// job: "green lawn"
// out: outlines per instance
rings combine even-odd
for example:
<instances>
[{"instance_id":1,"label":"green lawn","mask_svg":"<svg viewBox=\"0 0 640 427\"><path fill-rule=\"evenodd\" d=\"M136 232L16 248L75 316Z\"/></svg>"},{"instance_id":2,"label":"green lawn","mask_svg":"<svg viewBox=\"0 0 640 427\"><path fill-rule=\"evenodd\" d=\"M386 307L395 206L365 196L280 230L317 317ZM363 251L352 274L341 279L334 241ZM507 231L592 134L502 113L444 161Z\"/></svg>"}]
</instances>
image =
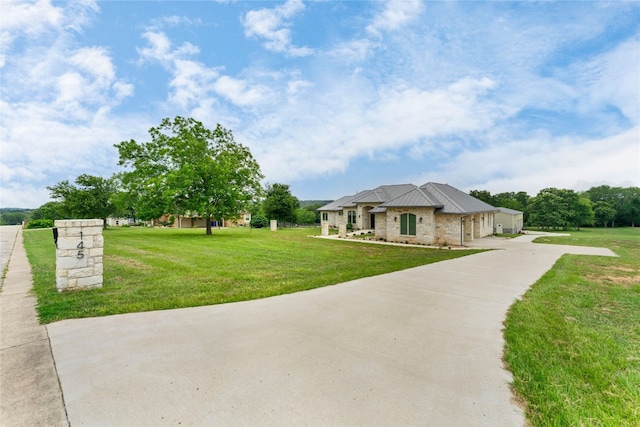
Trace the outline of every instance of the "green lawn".
<instances>
[{"instance_id":1,"label":"green lawn","mask_svg":"<svg viewBox=\"0 0 640 427\"><path fill-rule=\"evenodd\" d=\"M104 232L104 285L102 289L77 292L57 293L55 285L55 251L50 230L24 230L23 235L34 278L34 287L38 300L38 312L42 324L64 319L215 304L260 298L330 285L355 279L399 270L476 253L477 250L445 250L381 245L311 238L310 234L319 234L319 229L286 229L273 232L269 230L244 228L214 229L212 236L206 236L203 229L110 228Z\"/></svg>"},{"instance_id":2,"label":"green lawn","mask_svg":"<svg viewBox=\"0 0 640 427\"><path fill-rule=\"evenodd\" d=\"M618 254L619 258L566 255L525 294L522 300L512 306L505 322L505 361L514 375L514 389L527 407L527 416L532 426L640 426L640 229L584 229L578 232L571 232L571 237L542 237L545 243L608 247Z\"/></svg>"}]
</instances>

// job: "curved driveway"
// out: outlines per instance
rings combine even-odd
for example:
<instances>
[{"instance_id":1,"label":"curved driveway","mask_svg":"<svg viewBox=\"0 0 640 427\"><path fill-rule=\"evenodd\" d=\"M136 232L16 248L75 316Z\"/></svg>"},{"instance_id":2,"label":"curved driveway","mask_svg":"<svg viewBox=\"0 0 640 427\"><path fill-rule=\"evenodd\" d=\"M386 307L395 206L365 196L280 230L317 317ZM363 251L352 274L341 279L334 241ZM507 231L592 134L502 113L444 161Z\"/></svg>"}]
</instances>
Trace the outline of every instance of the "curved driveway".
<instances>
[{"instance_id":1,"label":"curved driveway","mask_svg":"<svg viewBox=\"0 0 640 427\"><path fill-rule=\"evenodd\" d=\"M510 379L501 362L503 349L502 324L508 307L564 253L614 256L608 249L532 244L533 235L510 240L484 239L475 244L503 249L303 292L241 303L63 321L47 326L71 426L96 425L331 425L522 426L524 421L523 413L512 401L508 384Z\"/></svg>"}]
</instances>

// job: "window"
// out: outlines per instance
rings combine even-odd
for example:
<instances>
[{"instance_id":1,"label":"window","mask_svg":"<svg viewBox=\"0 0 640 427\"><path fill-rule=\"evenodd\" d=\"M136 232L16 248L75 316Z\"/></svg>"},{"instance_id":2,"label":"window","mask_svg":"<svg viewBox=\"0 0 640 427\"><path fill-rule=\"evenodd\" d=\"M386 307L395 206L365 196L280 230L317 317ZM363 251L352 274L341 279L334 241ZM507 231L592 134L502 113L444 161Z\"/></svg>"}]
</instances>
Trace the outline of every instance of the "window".
<instances>
[{"instance_id":1,"label":"window","mask_svg":"<svg viewBox=\"0 0 640 427\"><path fill-rule=\"evenodd\" d=\"M328 221L328 214L327 212L323 212L322 215L322 220L324 221Z\"/></svg>"},{"instance_id":2,"label":"window","mask_svg":"<svg viewBox=\"0 0 640 427\"><path fill-rule=\"evenodd\" d=\"M401 214L400 219L400 235L416 235L416 215L408 213L404 214Z\"/></svg>"},{"instance_id":3,"label":"window","mask_svg":"<svg viewBox=\"0 0 640 427\"><path fill-rule=\"evenodd\" d=\"M348 223L355 224L356 222L356 211L352 210L351 210L349 211L348 212Z\"/></svg>"}]
</instances>

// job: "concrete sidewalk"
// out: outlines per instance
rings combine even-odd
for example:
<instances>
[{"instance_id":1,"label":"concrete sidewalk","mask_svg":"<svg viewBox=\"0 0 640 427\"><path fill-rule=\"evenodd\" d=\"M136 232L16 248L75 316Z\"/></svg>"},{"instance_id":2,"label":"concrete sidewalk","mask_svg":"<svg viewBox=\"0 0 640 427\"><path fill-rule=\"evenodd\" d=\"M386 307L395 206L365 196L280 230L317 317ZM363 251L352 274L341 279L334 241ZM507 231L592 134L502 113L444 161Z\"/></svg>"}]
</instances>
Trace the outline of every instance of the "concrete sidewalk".
<instances>
[{"instance_id":1,"label":"concrete sidewalk","mask_svg":"<svg viewBox=\"0 0 640 427\"><path fill-rule=\"evenodd\" d=\"M20 226L1 226L0 231L0 244L3 264L8 264L8 270L2 284L2 290L0 294L0 426L64 426L68 425L61 392L53 360L46 328L38 323L35 309L36 299L31 293L32 283L31 271L22 242L22 232Z\"/></svg>"},{"instance_id":2,"label":"concrete sidewalk","mask_svg":"<svg viewBox=\"0 0 640 427\"><path fill-rule=\"evenodd\" d=\"M71 425L134 426L183 425L395 425L462 426L520 426L525 423L521 409L510 399L509 376L501 361L503 349L502 324L508 307L564 253L613 256L609 249L532 244L533 235L511 240L483 239L474 243L503 249L299 293L232 304L64 321L47 325Z\"/></svg>"}]
</instances>

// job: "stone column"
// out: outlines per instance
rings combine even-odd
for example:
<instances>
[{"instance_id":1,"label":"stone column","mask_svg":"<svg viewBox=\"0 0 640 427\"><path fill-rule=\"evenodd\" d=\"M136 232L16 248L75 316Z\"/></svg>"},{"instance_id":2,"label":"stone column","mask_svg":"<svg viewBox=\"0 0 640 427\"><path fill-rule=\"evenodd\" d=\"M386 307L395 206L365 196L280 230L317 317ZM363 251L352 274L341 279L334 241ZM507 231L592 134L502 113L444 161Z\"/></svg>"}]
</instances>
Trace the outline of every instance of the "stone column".
<instances>
[{"instance_id":1,"label":"stone column","mask_svg":"<svg viewBox=\"0 0 640 427\"><path fill-rule=\"evenodd\" d=\"M339 237L341 238L345 238L347 233L346 224L344 223L340 223L338 229L339 227Z\"/></svg>"},{"instance_id":2,"label":"stone column","mask_svg":"<svg viewBox=\"0 0 640 427\"><path fill-rule=\"evenodd\" d=\"M324 236L329 236L329 224L325 222L326 223L322 223L322 230L321 235Z\"/></svg>"},{"instance_id":3,"label":"stone column","mask_svg":"<svg viewBox=\"0 0 640 427\"><path fill-rule=\"evenodd\" d=\"M277 220L270 220L270 225L271 231L277 231Z\"/></svg>"},{"instance_id":4,"label":"stone column","mask_svg":"<svg viewBox=\"0 0 640 427\"><path fill-rule=\"evenodd\" d=\"M58 291L101 288L103 283L103 254L104 240L102 235L103 219L89 219L87 220L56 220L55 225L57 232L56 259L56 286Z\"/></svg>"}]
</instances>

